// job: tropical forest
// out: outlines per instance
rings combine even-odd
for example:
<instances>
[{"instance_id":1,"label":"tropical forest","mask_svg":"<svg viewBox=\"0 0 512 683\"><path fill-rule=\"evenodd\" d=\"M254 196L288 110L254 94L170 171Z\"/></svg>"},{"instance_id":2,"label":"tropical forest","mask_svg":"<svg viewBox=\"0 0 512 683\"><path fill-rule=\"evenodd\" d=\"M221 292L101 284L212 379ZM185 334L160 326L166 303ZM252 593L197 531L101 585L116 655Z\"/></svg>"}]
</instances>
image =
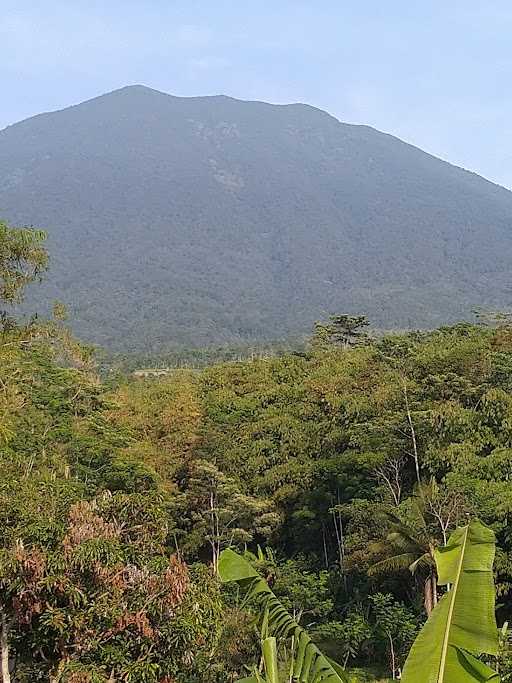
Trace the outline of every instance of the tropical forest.
<instances>
[{"instance_id":1,"label":"tropical forest","mask_svg":"<svg viewBox=\"0 0 512 683\"><path fill-rule=\"evenodd\" d=\"M377 332L364 315L336 313L316 323L303 344L202 363L177 363L160 375L141 376L117 362L111 362L69 331L66 307L56 302L50 315L18 314L27 286L35 293L50 264L45 232L1 222L0 227L0 518L0 639L2 683L48 681L55 683L365 683L400 679L406 683L464 683L512 681L512 648L509 629L512 582L512 322L506 314L481 315L478 319L423 331Z\"/></svg>"}]
</instances>

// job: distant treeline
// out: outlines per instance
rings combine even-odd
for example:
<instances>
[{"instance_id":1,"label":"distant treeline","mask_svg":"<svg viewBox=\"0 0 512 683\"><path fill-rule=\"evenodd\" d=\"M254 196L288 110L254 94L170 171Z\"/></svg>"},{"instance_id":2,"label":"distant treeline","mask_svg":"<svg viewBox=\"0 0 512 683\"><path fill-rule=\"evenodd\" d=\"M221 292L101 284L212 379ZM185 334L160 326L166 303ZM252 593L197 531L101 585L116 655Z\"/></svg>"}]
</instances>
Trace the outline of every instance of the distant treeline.
<instances>
[{"instance_id":1,"label":"distant treeline","mask_svg":"<svg viewBox=\"0 0 512 683\"><path fill-rule=\"evenodd\" d=\"M306 340L294 339L282 341L273 341L257 344L251 344L235 346L221 346L201 348L179 348L158 354L150 353L111 353L104 351L99 352L98 357L103 372L116 372L127 373L146 368L202 368L219 363L241 361L274 357L293 352L301 353L306 349Z\"/></svg>"}]
</instances>

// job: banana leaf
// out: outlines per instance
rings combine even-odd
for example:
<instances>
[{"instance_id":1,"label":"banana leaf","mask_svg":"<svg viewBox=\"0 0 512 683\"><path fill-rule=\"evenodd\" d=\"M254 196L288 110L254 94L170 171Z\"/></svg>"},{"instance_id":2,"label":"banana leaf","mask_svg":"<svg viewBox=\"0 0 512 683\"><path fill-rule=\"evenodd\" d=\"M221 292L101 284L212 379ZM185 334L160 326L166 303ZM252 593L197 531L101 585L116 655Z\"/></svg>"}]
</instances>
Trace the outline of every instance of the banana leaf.
<instances>
[{"instance_id":1,"label":"banana leaf","mask_svg":"<svg viewBox=\"0 0 512 683\"><path fill-rule=\"evenodd\" d=\"M439 584L449 585L450 589L440 600L415 641L403 670L402 683L472 683L499 682L499 675L477 658L483 654L496 655L498 650L498 632L495 617L495 594L492 571L495 552L495 536L491 530L477 520L466 526L458 529L451 535L447 546L436 551L435 557L439 578Z\"/></svg>"},{"instance_id":2,"label":"banana leaf","mask_svg":"<svg viewBox=\"0 0 512 683\"><path fill-rule=\"evenodd\" d=\"M275 667L277 662L277 650L275 656L269 651L274 648L276 638L288 641L292 646L292 659L290 666L292 673L292 680L301 683L348 683L348 678L342 667L324 655L314 643L303 627L299 625L287 611L272 591L265 580L259 575L245 558L230 549L226 549L221 553L219 563L219 575L223 583L236 582L245 594L245 600L254 602L260 609L261 634L263 643L263 652L267 678L265 683L273 683L278 680L276 667L269 671L269 666ZM257 677L246 679L246 683L257 682ZM267 651L268 663L265 655Z\"/></svg>"}]
</instances>

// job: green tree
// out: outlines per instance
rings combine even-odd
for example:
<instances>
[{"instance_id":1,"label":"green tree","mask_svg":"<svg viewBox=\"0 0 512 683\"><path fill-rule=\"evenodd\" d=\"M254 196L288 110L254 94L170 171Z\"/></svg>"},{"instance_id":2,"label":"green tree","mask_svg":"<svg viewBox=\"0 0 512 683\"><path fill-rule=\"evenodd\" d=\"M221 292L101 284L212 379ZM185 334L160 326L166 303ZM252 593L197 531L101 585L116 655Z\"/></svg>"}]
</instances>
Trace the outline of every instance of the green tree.
<instances>
[{"instance_id":1,"label":"green tree","mask_svg":"<svg viewBox=\"0 0 512 683\"><path fill-rule=\"evenodd\" d=\"M320 642L334 643L337 651L341 655L344 668L346 668L350 659L358 658L362 653L363 648L371 641L373 635L372 628L362 607L358 606L348 612L343 621L332 621L323 623L316 627L314 631L315 639Z\"/></svg>"},{"instance_id":2,"label":"green tree","mask_svg":"<svg viewBox=\"0 0 512 683\"><path fill-rule=\"evenodd\" d=\"M278 515L269 501L250 496L242 492L234 479L226 476L212 463L196 459L190 468L185 489L186 505L190 515L190 533L199 549L205 544L209 545L211 562L215 573L217 573L220 554L223 548L232 545L245 546L255 541L267 541L279 520Z\"/></svg>"},{"instance_id":3,"label":"green tree","mask_svg":"<svg viewBox=\"0 0 512 683\"><path fill-rule=\"evenodd\" d=\"M412 497L403 502L394 513L387 513L388 531L385 539L372 545L372 551L385 557L371 566L369 570L370 575L398 572L404 570L409 570L413 576L417 576L423 586L423 604L428 617L437 603L437 578L435 558L435 551L438 546L446 545L449 530L456 527L466 510L464 498L458 491L439 487L433 479L429 486L424 486Z\"/></svg>"},{"instance_id":4,"label":"green tree","mask_svg":"<svg viewBox=\"0 0 512 683\"><path fill-rule=\"evenodd\" d=\"M0 221L0 300L8 304L18 303L22 299L25 286L36 280L47 267L48 257L46 250L42 246L46 236L45 232L29 228L22 228L10 227L6 222Z\"/></svg>"},{"instance_id":5,"label":"green tree","mask_svg":"<svg viewBox=\"0 0 512 683\"><path fill-rule=\"evenodd\" d=\"M325 349L334 346L339 346L346 349L351 346L356 346L366 343L368 339L368 334L363 330L370 324L365 315L356 316L343 314L329 316L329 323L316 322L313 336L311 340L311 344L314 349Z\"/></svg>"},{"instance_id":6,"label":"green tree","mask_svg":"<svg viewBox=\"0 0 512 683\"><path fill-rule=\"evenodd\" d=\"M276 565L273 581L273 590L279 597L283 605L293 616L296 621L306 625L323 621L328 618L334 607L333 593L328 570L315 571L305 558L293 558Z\"/></svg>"},{"instance_id":7,"label":"green tree","mask_svg":"<svg viewBox=\"0 0 512 683\"><path fill-rule=\"evenodd\" d=\"M157 497L107 493L90 501L79 500L70 506L67 521L63 525L55 518L54 540L43 542L43 527L38 523L39 542L25 543L18 541L10 553L5 552L0 569L5 603L11 616L11 625L18 632L15 642L16 680L25 681L34 680L44 672L57 680L75 681L80 671L85 680L117 680L158 682L167 676L182 680L184 659L188 661L187 681L202 681L209 677L220 630L221 603L216 582L206 568L189 569L178 556L169 556L165 550L167 538L166 511Z\"/></svg>"},{"instance_id":8,"label":"green tree","mask_svg":"<svg viewBox=\"0 0 512 683\"><path fill-rule=\"evenodd\" d=\"M395 600L392 595L379 593L371 597L375 621L375 631L383 636L389 659L389 664L393 679L401 676L401 670L406 657L417 631L417 624L414 614L401 603Z\"/></svg>"}]
</instances>

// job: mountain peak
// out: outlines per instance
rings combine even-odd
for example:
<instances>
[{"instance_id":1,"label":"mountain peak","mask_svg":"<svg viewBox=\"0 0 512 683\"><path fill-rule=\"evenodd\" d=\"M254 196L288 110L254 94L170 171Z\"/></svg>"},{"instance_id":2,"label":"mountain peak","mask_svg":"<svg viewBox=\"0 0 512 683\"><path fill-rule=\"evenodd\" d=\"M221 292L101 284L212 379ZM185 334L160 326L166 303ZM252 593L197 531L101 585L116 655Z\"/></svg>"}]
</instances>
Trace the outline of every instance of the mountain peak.
<instances>
[{"instance_id":1,"label":"mountain peak","mask_svg":"<svg viewBox=\"0 0 512 683\"><path fill-rule=\"evenodd\" d=\"M34 224L48 231L52 265L47 282L34 293L33 305L60 299L69 304L75 331L83 338L117 349L146 349L149 338L155 350L179 344L201 346L304 334L325 313L366 313L374 324L383 327L433 326L468 316L475 306L498 309L509 306L509 265L512 259L512 194L374 129L344 124L314 107L246 102L225 96L178 98L137 83L61 111L35 117L0 132L0 216L15 224Z\"/></svg>"},{"instance_id":2,"label":"mountain peak","mask_svg":"<svg viewBox=\"0 0 512 683\"><path fill-rule=\"evenodd\" d=\"M172 97L172 95L156 89L150 87L143 84L130 84L121 87L99 96L102 97L107 97L113 95L129 94L142 95L152 95L156 94L165 96Z\"/></svg>"}]
</instances>

